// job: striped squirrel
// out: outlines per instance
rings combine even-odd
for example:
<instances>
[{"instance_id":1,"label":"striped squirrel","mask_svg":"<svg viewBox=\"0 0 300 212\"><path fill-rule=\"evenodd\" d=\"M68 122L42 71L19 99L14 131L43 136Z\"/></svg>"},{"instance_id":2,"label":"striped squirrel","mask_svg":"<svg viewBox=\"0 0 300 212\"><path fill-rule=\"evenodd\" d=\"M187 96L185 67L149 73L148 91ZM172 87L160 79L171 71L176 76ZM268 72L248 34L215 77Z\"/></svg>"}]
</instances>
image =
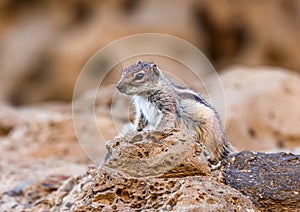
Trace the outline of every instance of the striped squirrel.
<instances>
[{"instance_id":1,"label":"striped squirrel","mask_svg":"<svg viewBox=\"0 0 300 212\"><path fill-rule=\"evenodd\" d=\"M136 111L135 124L136 131L149 130L161 130L173 128L178 128L185 131L194 133L198 142L204 147L205 153L208 157L210 162L214 164L218 162L232 151L232 147L226 138L218 115L214 108L202 98L199 94L188 88L175 84L169 80L155 63L144 62L138 61L137 63L123 70L121 78L116 87L119 92L128 96L132 97Z\"/></svg>"}]
</instances>

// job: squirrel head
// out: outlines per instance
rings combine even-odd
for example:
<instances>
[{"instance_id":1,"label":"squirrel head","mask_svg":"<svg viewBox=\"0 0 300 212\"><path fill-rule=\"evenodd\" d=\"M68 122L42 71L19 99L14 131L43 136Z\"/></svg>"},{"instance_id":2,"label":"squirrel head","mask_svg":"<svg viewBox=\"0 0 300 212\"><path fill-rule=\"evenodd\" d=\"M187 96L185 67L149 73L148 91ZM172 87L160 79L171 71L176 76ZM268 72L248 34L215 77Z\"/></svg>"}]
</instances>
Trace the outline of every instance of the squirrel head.
<instances>
[{"instance_id":1,"label":"squirrel head","mask_svg":"<svg viewBox=\"0 0 300 212\"><path fill-rule=\"evenodd\" d=\"M120 93L122 93L126 95L140 95L156 88L159 82L162 73L158 66L155 63L145 62L138 61L137 63L123 70L122 75L122 76L116 87Z\"/></svg>"}]
</instances>

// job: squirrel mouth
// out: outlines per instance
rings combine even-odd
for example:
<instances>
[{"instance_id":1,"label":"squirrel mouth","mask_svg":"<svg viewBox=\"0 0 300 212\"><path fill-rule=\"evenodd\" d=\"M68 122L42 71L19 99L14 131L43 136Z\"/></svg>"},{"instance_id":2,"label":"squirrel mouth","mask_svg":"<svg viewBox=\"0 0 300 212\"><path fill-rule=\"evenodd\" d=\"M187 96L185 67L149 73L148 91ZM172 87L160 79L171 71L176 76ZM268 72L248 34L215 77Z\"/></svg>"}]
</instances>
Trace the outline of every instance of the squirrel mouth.
<instances>
[{"instance_id":1,"label":"squirrel mouth","mask_svg":"<svg viewBox=\"0 0 300 212\"><path fill-rule=\"evenodd\" d=\"M124 95L130 95L130 93L128 93L128 89L126 88L127 87L122 84L118 83L116 87L116 88L118 91L120 93Z\"/></svg>"}]
</instances>

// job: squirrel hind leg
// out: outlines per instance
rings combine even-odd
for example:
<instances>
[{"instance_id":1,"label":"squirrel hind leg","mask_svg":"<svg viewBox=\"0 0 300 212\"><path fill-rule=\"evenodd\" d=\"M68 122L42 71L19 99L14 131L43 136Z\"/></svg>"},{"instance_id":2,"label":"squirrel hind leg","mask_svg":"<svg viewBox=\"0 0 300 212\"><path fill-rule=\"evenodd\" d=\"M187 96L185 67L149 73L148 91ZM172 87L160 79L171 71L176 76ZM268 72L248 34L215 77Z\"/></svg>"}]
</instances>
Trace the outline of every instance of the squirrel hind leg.
<instances>
[{"instance_id":1,"label":"squirrel hind leg","mask_svg":"<svg viewBox=\"0 0 300 212\"><path fill-rule=\"evenodd\" d=\"M235 147L234 149L230 143L226 141L226 142L219 146L215 151L213 155L209 158L209 162L214 165L218 164L219 162L224 160L226 158L231 154L235 152Z\"/></svg>"}]
</instances>

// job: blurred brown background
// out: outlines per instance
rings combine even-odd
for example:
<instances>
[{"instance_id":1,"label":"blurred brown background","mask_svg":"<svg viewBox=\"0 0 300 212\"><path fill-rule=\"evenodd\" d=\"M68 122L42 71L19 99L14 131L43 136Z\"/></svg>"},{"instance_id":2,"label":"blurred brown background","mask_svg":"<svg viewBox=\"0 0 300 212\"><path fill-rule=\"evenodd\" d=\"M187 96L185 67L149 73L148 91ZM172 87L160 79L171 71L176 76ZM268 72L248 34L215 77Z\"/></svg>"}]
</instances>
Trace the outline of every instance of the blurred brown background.
<instances>
[{"instance_id":1,"label":"blurred brown background","mask_svg":"<svg viewBox=\"0 0 300 212\"><path fill-rule=\"evenodd\" d=\"M77 77L83 66L92 55L99 49L110 42L122 37L138 33L151 32L165 33L177 36L190 42L203 51L218 71L233 64L239 64L252 66L267 65L284 67L296 71L300 71L299 51L300 47L300 0L280 0L251 1L223 0L219 1L201 0L172 1L146 0L106 0L98 1L70 0L64 1L52 0L3 0L0 4L0 100L9 102L15 105L30 104L47 100L60 100L71 101L73 89Z\"/></svg>"}]
</instances>

